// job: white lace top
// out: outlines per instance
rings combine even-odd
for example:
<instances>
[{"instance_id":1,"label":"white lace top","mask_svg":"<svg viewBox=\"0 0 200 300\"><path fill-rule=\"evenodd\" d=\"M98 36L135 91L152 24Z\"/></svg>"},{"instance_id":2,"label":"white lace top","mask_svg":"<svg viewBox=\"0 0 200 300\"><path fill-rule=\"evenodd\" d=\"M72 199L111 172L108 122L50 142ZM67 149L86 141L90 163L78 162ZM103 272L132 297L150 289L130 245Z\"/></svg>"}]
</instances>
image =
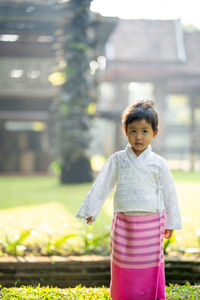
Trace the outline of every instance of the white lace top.
<instances>
[{"instance_id":1,"label":"white lace top","mask_svg":"<svg viewBox=\"0 0 200 300\"><path fill-rule=\"evenodd\" d=\"M87 218L92 216L92 223L94 223L101 208L104 202L116 184L116 190L114 196L114 213L119 212L123 212L127 214L133 214L137 212L138 214L159 212L162 213L165 209L166 229L181 229L181 218L175 187L171 173L166 162L163 158L151 151L151 145L137 157L129 144L128 144L125 150L119 151L111 155L106 162L91 188L80 208L76 216L76 217L85 221Z\"/></svg>"}]
</instances>

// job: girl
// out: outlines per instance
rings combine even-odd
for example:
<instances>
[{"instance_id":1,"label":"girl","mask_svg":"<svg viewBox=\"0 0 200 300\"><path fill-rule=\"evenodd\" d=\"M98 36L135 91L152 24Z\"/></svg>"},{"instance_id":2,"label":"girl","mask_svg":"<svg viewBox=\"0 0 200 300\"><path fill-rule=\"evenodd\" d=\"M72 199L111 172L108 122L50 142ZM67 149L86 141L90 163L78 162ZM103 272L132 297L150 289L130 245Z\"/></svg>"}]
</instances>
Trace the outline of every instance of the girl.
<instances>
[{"instance_id":1,"label":"girl","mask_svg":"<svg viewBox=\"0 0 200 300\"><path fill-rule=\"evenodd\" d=\"M117 185L114 197L114 214L111 231L110 240L111 272L110 295L113 300L148 300L165 299L165 283L163 249L163 238L170 238L173 229L181 229L181 218L173 179L168 167L164 159L158 155L151 151L151 143L158 133L158 116L154 106L154 101L142 100L133 105L127 107L122 116L122 121L124 132L129 142L126 149L115 153L109 157L80 208L76 216L89 224L93 224L104 202L116 184Z\"/></svg>"}]
</instances>

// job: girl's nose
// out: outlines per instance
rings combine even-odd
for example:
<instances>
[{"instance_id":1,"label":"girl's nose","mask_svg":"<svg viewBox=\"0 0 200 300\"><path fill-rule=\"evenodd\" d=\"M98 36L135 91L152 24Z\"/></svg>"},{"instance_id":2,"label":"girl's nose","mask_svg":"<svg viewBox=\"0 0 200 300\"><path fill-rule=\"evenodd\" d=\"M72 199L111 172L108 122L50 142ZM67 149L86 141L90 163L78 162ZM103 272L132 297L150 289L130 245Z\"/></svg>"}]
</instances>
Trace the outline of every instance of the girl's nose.
<instances>
[{"instance_id":1,"label":"girl's nose","mask_svg":"<svg viewBox=\"0 0 200 300\"><path fill-rule=\"evenodd\" d=\"M142 134L141 133L137 133L136 137L137 139L141 139L142 138Z\"/></svg>"}]
</instances>

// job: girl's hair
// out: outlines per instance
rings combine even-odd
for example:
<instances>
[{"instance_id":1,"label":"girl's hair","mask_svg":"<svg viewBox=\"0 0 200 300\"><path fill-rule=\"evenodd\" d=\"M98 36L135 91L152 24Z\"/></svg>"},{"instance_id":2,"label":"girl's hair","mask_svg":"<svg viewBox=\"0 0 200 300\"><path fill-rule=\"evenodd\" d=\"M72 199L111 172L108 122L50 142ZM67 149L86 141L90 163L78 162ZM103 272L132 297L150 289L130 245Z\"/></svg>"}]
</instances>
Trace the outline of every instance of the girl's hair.
<instances>
[{"instance_id":1,"label":"girl's hair","mask_svg":"<svg viewBox=\"0 0 200 300\"><path fill-rule=\"evenodd\" d=\"M150 124L151 124L153 130L155 133L158 129L158 115L155 109L155 104L153 101L149 100L141 100L139 101L138 101L134 104L129 106L123 111L122 116L122 125L125 133L127 133L127 129L128 125L134 121L145 120Z\"/></svg>"}]
</instances>

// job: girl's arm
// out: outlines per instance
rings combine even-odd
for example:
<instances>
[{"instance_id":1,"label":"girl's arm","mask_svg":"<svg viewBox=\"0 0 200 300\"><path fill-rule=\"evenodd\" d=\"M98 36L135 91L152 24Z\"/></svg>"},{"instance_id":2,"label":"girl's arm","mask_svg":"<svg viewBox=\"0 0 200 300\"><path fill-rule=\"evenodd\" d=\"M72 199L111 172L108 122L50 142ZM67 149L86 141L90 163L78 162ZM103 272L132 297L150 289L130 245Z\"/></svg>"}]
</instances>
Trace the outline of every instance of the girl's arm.
<instances>
[{"instance_id":1,"label":"girl's arm","mask_svg":"<svg viewBox=\"0 0 200 300\"><path fill-rule=\"evenodd\" d=\"M160 173L160 183L162 187L162 191L165 209L165 226L166 230L180 229L182 228L181 217L176 191L175 186L172 175L169 169L165 160L163 159L162 161Z\"/></svg>"},{"instance_id":2,"label":"girl's arm","mask_svg":"<svg viewBox=\"0 0 200 300\"><path fill-rule=\"evenodd\" d=\"M101 208L106 199L111 192L114 187L116 183L116 166L114 154L107 159L107 160L102 169L91 188L90 192L88 193L79 210L76 216L76 217L80 219L88 224L92 224L94 223Z\"/></svg>"}]
</instances>

